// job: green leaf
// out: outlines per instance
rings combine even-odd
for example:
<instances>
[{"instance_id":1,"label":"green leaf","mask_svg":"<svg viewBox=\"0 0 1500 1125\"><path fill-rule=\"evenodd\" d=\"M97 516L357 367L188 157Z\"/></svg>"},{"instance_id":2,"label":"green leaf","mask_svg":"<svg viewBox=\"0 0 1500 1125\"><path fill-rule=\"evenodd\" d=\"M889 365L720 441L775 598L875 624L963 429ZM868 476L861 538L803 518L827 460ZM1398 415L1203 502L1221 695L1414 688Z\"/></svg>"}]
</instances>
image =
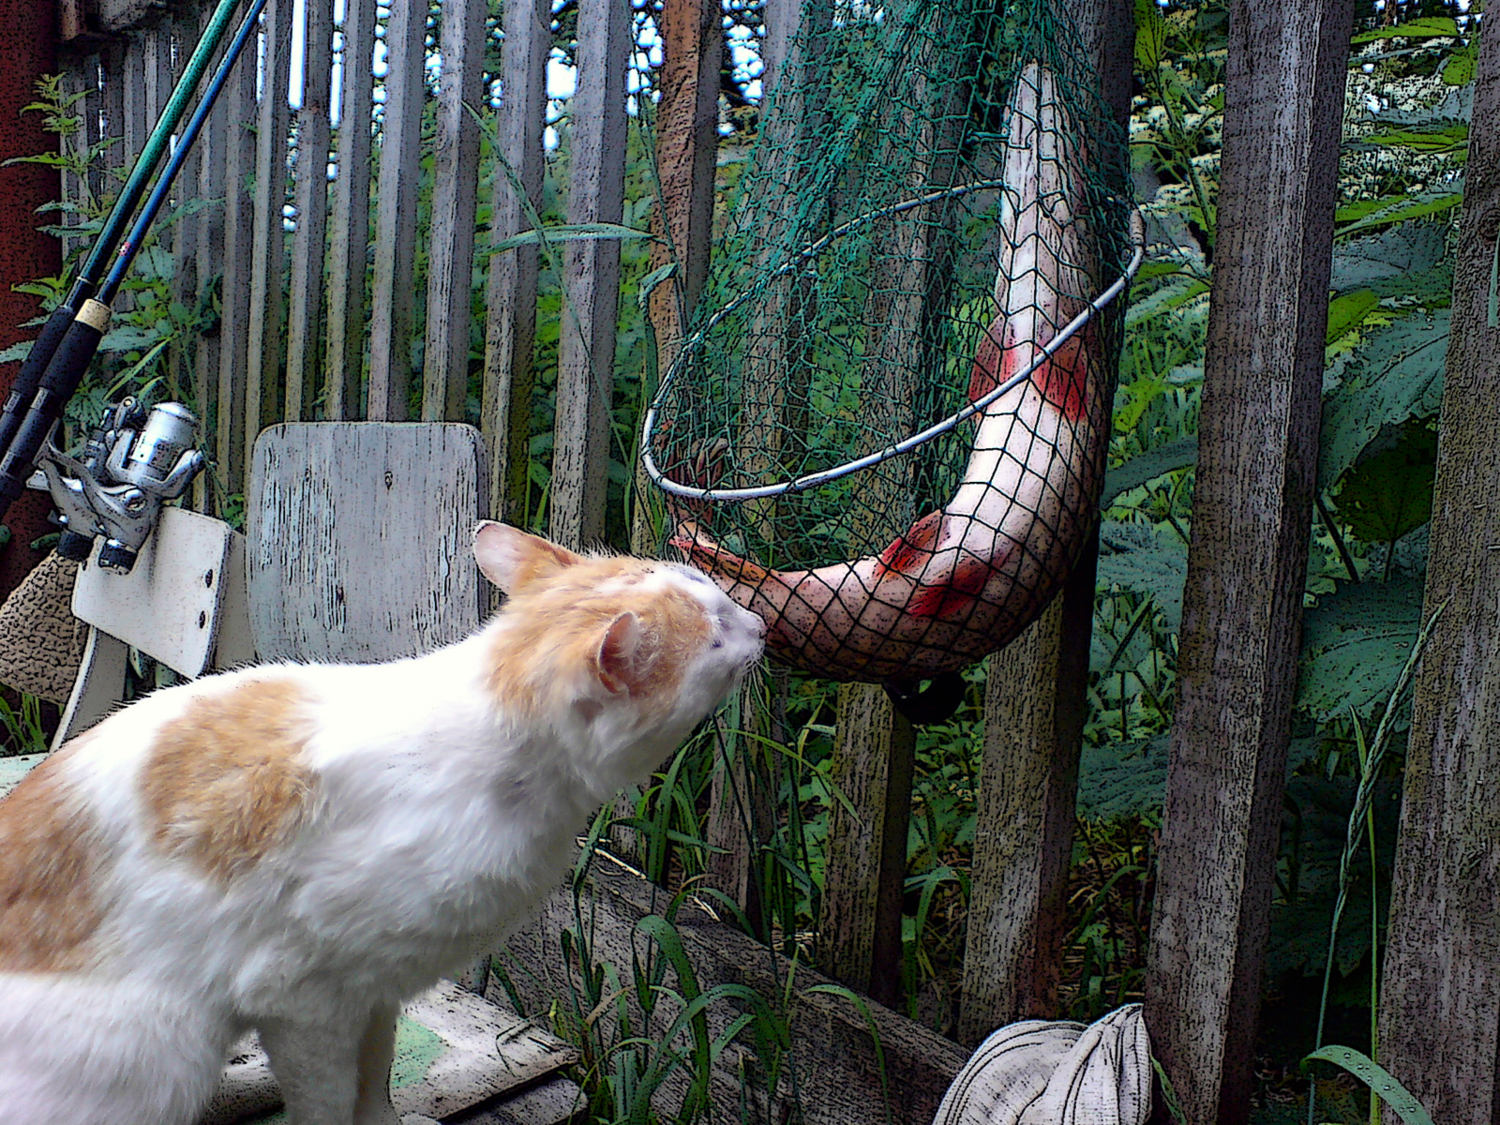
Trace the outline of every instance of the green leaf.
<instances>
[{"instance_id":1,"label":"green leaf","mask_svg":"<svg viewBox=\"0 0 1500 1125\"><path fill-rule=\"evenodd\" d=\"M1335 215L1336 222L1344 224L1336 229L1334 237L1345 237L1357 232L1387 226L1410 219L1426 217L1444 213L1462 203L1463 193L1461 189L1455 190L1428 189L1421 192L1384 197L1376 200L1364 200L1339 208Z\"/></svg>"},{"instance_id":2,"label":"green leaf","mask_svg":"<svg viewBox=\"0 0 1500 1125\"><path fill-rule=\"evenodd\" d=\"M1392 543L1430 520L1437 445L1436 430L1420 422L1410 422L1395 431L1391 445L1361 458L1345 475L1335 499L1340 517L1360 539L1374 543Z\"/></svg>"},{"instance_id":3,"label":"green leaf","mask_svg":"<svg viewBox=\"0 0 1500 1125\"><path fill-rule=\"evenodd\" d=\"M1329 288L1338 294L1361 288L1369 288L1382 298L1416 296L1424 300L1441 295L1440 304L1447 304L1446 291L1451 289L1451 263L1446 262L1446 229L1443 223L1416 221L1393 226L1374 233L1359 236L1335 244ZM1441 274L1441 282L1435 293L1419 292L1419 280L1435 272Z\"/></svg>"},{"instance_id":4,"label":"green leaf","mask_svg":"<svg viewBox=\"0 0 1500 1125\"><path fill-rule=\"evenodd\" d=\"M1469 85L1474 79L1476 71L1477 51L1477 38L1471 38L1469 42L1446 61L1441 71L1441 79L1450 86L1461 87Z\"/></svg>"},{"instance_id":5,"label":"green leaf","mask_svg":"<svg viewBox=\"0 0 1500 1125\"><path fill-rule=\"evenodd\" d=\"M1167 30L1166 22L1157 4L1152 0L1136 0L1135 7L1136 39L1135 44L1135 57L1138 71L1149 74L1159 68L1164 54Z\"/></svg>"},{"instance_id":6,"label":"green leaf","mask_svg":"<svg viewBox=\"0 0 1500 1125\"><path fill-rule=\"evenodd\" d=\"M1371 289L1361 289L1334 297L1329 306L1326 334L1326 346L1331 347L1346 336L1358 330L1370 314L1380 307L1380 298Z\"/></svg>"},{"instance_id":7,"label":"green leaf","mask_svg":"<svg viewBox=\"0 0 1500 1125\"><path fill-rule=\"evenodd\" d=\"M33 341L26 340L15 343L0 351L0 364L23 362L29 354Z\"/></svg>"},{"instance_id":8,"label":"green leaf","mask_svg":"<svg viewBox=\"0 0 1500 1125\"><path fill-rule=\"evenodd\" d=\"M1309 1054L1304 1061L1326 1061L1341 1067L1365 1084L1377 1096L1394 1110L1407 1125L1434 1125L1432 1118L1413 1095L1391 1074L1361 1052L1347 1047L1333 1045L1323 1047Z\"/></svg>"},{"instance_id":9,"label":"green leaf","mask_svg":"<svg viewBox=\"0 0 1500 1125\"><path fill-rule=\"evenodd\" d=\"M1403 424L1409 418L1430 418L1437 414L1441 399L1442 379L1451 314L1449 309L1439 309L1430 316L1414 314L1371 333L1367 341L1357 350L1341 384L1326 393L1322 413L1318 487L1331 490L1383 427Z\"/></svg>"},{"instance_id":10,"label":"green leaf","mask_svg":"<svg viewBox=\"0 0 1500 1125\"><path fill-rule=\"evenodd\" d=\"M1081 751L1076 802L1077 816L1084 820L1111 821L1160 810L1163 806L1168 756L1168 735L1158 735L1148 740L1124 743L1108 743L1098 746L1085 745Z\"/></svg>"},{"instance_id":11,"label":"green leaf","mask_svg":"<svg viewBox=\"0 0 1500 1125\"><path fill-rule=\"evenodd\" d=\"M489 254L498 254L521 246L537 244L544 240L549 242L642 239L655 239L651 232L611 223L583 223L579 224L560 224L526 231L494 243L489 249Z\"/></svg>"},{"instance_id":12,"label":"green leaf","mask_svg":"<svg viewBox=\"0 0 1500 1125\"><path fill-rule=\"evenodd\" d=\"M1419 39L1438 38L1458 38L1459 33L1456 21L1450 17L1423 17L1400 24L1376 28L1354 36L1350 42L1355 46L1384 39L1399 38Z\"/></svg>"},{"instance_id":13,"label":"green leaf","mask_svg":"<svg viewBox=\"0 0 1500 1125\"><path fill-rule=\"evenodd\" d=\"M1391 148L1401 148L1424 153L1436 153L1463 152L1467 149L1469 134L1468 122L1450 121L1423 128L1394 129L1366 135L1360 139L1362 144Z\"/></svg>"},{"instance_id":14,"label":"green leaf","mask_svg":"<svg viewBox=\"0 0 1500 1125\"><path fill-rule=\"evenodd\" d=\"M1101 509L1108 508L1115 498L1166 473L1196 464L1198 449L1198 437L1192 436L1172 442L1134 457L1117 467L1107 471L1100 503Z\"/></svg>"},{"instance_id":15,"label":"green leaf","mask_svg":"<svg viewBox=\"0 0 1500 1125\"><path fill-rule=\"evenodd\" d=\"M1166 525L1123 523L1106 520L1100 525L1100 551L1097 580L1099 590L1104 593L1119 587L1152 596L1173 632L1180 626L1182 593L1187 567L1187 546L1176 532Z\"/></svg>"},{"instance_id":16,"label":"green leaf","mask_svg":"<svg viewBox=\"0 0 1500 1125\"><path fill-rule=\"evenodd\" d=\"M1387 582L1363 582L1346 586L1304 611L1302 649L1295 706L1319 719L1343 718L1351 708L1367 716L1375 705L1384 702L1406 662L1421 625L1422 583L1412 578L1394 578Z\"/></svg>"}]
</instances>

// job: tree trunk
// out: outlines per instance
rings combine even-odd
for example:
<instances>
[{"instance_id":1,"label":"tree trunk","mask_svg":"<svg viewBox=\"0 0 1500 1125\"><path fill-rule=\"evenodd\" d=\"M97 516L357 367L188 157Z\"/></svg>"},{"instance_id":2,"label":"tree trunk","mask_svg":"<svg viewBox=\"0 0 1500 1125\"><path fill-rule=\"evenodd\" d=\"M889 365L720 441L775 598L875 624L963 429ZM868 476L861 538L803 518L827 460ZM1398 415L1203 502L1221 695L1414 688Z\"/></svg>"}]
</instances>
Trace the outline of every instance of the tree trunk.
<instances>
[{"instance_id":1,"label":"tree trunk","mask_svg":"<svg viewBox=\"0 0 1500 1125\"><path fill-rule=\"evenodd\" d=\"M1235 0L1231 7L1216 267L1207 346L1195 504L1179 659L1179 702L1172 733L1161 863L1149 955L1147 1015L1153 1043L1192 1122L1244 1122L1248 1117L1252 1059L1279 826L1314 488L1340 120L1352 13L1350 0L1317 0L1290 21L1282 9Z\"/></svg>"},{"instance_id":2,"label":"tree trunk","mask_svg":"<svg viewBox=\"0 0 1500 1125\"><path fill-rule=\"evenodd\" d=\"M1500 400L1500 331L1490 304L1500 216L1500 29L1484 22L1470 138L1466 190L1454 278L1452 320L1442 404L1424 618L1445 607L1425 654L1415 689L1381 1001L1380 1038L1383 1064L1417 1096L1435 1120L1459 1125L1500 1122L1500 912L1500 808L1492 789L1500 767L1500 624L1495 613L1500 581Z\"/></svg>"}]
</instances>

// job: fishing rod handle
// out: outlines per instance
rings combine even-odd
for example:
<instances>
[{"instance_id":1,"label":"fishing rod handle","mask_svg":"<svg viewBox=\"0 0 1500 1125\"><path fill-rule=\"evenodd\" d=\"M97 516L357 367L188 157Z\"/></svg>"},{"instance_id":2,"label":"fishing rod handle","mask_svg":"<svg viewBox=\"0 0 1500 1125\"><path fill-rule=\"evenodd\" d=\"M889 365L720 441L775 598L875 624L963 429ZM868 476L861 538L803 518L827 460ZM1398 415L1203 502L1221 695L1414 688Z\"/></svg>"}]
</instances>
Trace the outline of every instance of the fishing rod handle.
<instances>
[{"instance_id":1,"label":"fishing rod handle","mask_svg":"<svg viewBox=\"0 0 1500 1125\"><path fill-rule=\"evenodd\" d=\"M8 451L21 425L27 405L34 396L46 369L75 315L76 309L60 305L50 316L23 363L0 411L0 458Z\"/></svg>"},{"instance_id":2,"label":"fishing rod handle","mask_svg":"<svg viewBox=\"0 0 1500 1125\"><path fill-rule=\"evenodd\" d=\"M75 393L109 323L111 309L99 302L88 298L82 305L66 330L43 374L19 427L0 459L0 520L10 505L23 491L44 443L71 396Z\"/></svg>"}]
</instances>

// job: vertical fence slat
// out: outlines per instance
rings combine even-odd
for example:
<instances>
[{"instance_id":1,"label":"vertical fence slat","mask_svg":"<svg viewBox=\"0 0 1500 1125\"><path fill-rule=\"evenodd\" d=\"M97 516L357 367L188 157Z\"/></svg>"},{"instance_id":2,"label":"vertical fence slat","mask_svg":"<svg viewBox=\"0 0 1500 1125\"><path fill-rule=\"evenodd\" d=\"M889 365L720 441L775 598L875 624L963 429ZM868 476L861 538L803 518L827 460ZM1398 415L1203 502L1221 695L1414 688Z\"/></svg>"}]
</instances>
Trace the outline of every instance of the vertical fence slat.
<instances>
[{"instance_id":1,"label":"vertical fence slat","mask_svg":"<svg viewBox=\"0 0 1500 1125\"><path fill-rule=\"evenodd\" d=\"M620 248L616 240L570 241L563 252L565 304L559 342L558 402L553 459L550 537L572 548L599 540L604 530L610 409L618 300ZM632 36L631 6L627 0L581 0L579 8L577 91L573 99L572 151L567 216L568 223L619 223L623 215L623 185L626 142L625 77Z\"/></svg>"},{"instance_id":2,"label":"vertical fence slat","mask_svg":"<svg viewBox=\"0 0 1500 1125\"><path fill-rule=\"evenodd\" d=\"M485 19L487 11L485 0L446 0L442 9L441 41L443 45L434 148L434 180L426 304L422 418L429 421L462 420L468 387L473 253L479 146L479 131L468 107L478 108L482 87Z\"/></svg>"},{"instance_id":3,"label":"vertical fence slat","mask_svg":"<svg viewBox=\"0 0 1500 1125\"><path fill-rule=\"evenodd\" d=\"M895 711L881 685L841 684L838 695L837 745L829 779L846 797L856 812L851 816L838 801L832 808L828 830L829 854L819 926L819 967L830 975L890 1006L897 999L900 987L902 890L906 859L915 740L913 725Z\"/></svg>"},{"instance_id":4,"label":"vertical fence slat","mask_svg":"<svg viewBox=\"0 0 1500 1125\"><path fill-rule=\"evenodd\" d=\"M250 368L247 344L250 291L246 283L252 258L252 202L246 185L255 170L256 66L242 64L231 76L221 102L224 116L223 190L224 194L221 314L218 379L215 407L215 451L221 491L218 501L221 511L225 496L243 492L245 463L244 398ZM242 62L253 63L252 53Z\"/></svg>"},{"instance_id":5,"label":"vertical fence slat","mask_svg":"<svg viewBox=\"0 0 1500 1125\"><path fill-rule=\"evenodd\" d=\"M294 191L296 222L292 251L288 317L285 416L286 420L311 420L319 381L324 266L328 192L327 171L330 131L329 118L332 64L331 53L333 0L305 0L304 13L305 58L301 104L297 114L297 153Z\"/></svg>"},{"instance_id":6,"label":"vertical fence slat","mask_svg":"<svg viewBox=\"0 0 1500 1125\"><path fill-rule=\"evenodd\" d=\"M1304 4L1296 21L1260 4L1231 0L1222 162L1213 299L1209 316L1193 523L1184 596L1176 710L1171 735L1162 843L1146 982L1147 1020L1153 1043L1190 1121L1236 1125L1249 1117L1254 1040L1280 825L1316 467L1339 131L1352 17L1351 0Z\"/></svg>"},{"instance_id":7,"label":"vertical fence slat","mask_svg":"<svg viewBox=\"0 0 1500 1125\"><path fill-rule=\"evenodd\" d=\"M332 229L328 279L325 415L330 420L353 419L360 415L359 400L363 370L366 267L369 242L369 196L373 78L371 69L376 13L376 0L345 0L345 15L341 26L342 58Z\"/></svg>"},{"instance_id":8,"label":"vertical fence slat","mask_svg":"<svg viewBox=\"0 0 1500 1125\"><path fill-rule=\"evenodd\" d=\"M293 0L271 0L266 9L262 56L261 98L257 117L250 301L247 344L249 366L245 391L244 479L248 481L254 441L262 427L276 420L280 405L279 390L283 357L285 304L283 284L285 235L283 229L286 194L289 64Z\"/></svg>"},{"instance_id":9,"label":"vertical fence slat","mask_svg":"<svg viewBox=\"0 0 1500 1125\"><path fill-rule=\"evenodd\" d=\"M172 251L174 267L171 288L172 300L190 312L197 307L198 274L197 265L197 245L201 213L180 218L174 224ZM168 349L168 376L172 398L189 397L200 412L203 407L197 401L192 380L193 339L179 335ZM170 80L175 83L197 39L197 22L190 13L179 13L173 17L171 29L176 48ZM203 151L196 143L187 155L173 191L173 206L179 208L196 197Z\"/></svg>"},{"instance_id":10,"label":"vertical fence slat","mask_svg":"<svg viewBox=\"0 0 1500 1125\"><path fill-rule=\"evenodd\" d=\"M393 5L386 31L388 68L381 143L370 334L369 419L399 421L408 417L408 394L411 372L410 347L416 206L424 77L426 4L402 3Z\"/></svg>"},{"instance_id":11,"label":"vertical fence slat","mask_svg":"<svg viewBox=\"0 0 1500 1125\"><path fill-rule=\"evenodd\" d=\"M66 143L69 157L83 159L98 134L97 60L93 55L73 59L65 69L62 89L65 96L85 95L74 107L80 122L78 129ZM71 227L79 225L84 219L77 209L83 206L88 198L88 184L86 175L77 175L62 169L60 176L60 199L69 208L55 217L59 225ZM63 238L64 258L87 244L85 238L80 235Z\"/></svg>"},{"instance_id":12,"label":"vertical fence slat","mask_svg":"<svg viewBox=\"0 0 1500 1125\"><path fill-rule=\"evenodd\" d=\"M991 659L984 708L984 744L957 1038L973 1045L998 1026L1026 1017L1051 1017L1056 1013L1065 937L1066 890L1072 852L1079 756L1087 707L1088 656L1091 642L1097 565L1097 532L1052 607L1016 641ZM1078 29L1099 82L1099 92L1122 129L1129 119L1132 75L1133 7L1129 0L1067 0L1062 6Z\"/></svg>"},{"instance_id":13,"label":"vertical fence slat","mask_svg":"<svg viewBox=\"0 0 1500 1125\"><path fill-rule=\"evenodd\" d=\"M532 245L489 257L486 296L487 319L481 421L489 452L489 512L497 519L523 524L526 518L532 392L534 380L533 356L539 251ZM530 228L524 203L540 204L544 164L542 143L546 106L546 66L550 40L551 3L547 0L515 1L505 9L502 97L497 123L500 157L509 168L497 167L493 186L490 240L495 242Z\"/></svg>"},{"instance_id":14,"label":"vertical fence slat","mask_svg":"<svg viewBox=\"0 0 1500 1125\"><path fill-rule=\"evenodd\" d=\"M226 168L235 85L231 83L205 124L195 145L197 168L195 189L200 200L217 201L189 220L195 228L193 304L209 306L209 290L216 280L222 285L221 270L227 267L225 248ZM205 427L217 416L221 340L225 326L221 323L219 331L197 334L193 351L193 401ZM200 511L208 511L208 474L199 474L193 485L193 506ZM188 33L196 43L211 19L212 7L200 4L196 21L189 21ZM215 435L213 446L221 468L225 463Z\"/></svg>"},{"instance_id":15,"label":"vertical fence slat","mask_svg":"<svg viewBox=\"0 0 1500 1125\"><path fill-rule=\"evenodd\" d=\"M1498 235L1493 217L1500 211L1500 29L1489 18L1481 27L1465 193L1452 291L1452 317L1440 420L1424 618L1445 606L1425 654L1414 692L1380 1007L1380 1060L1421 1102L1434 1120L1457 1125L1490 1125L1500 1111L1500 967L1500 810L1492 791L1500 770L1500 629L1495 610L1500 581L1500 509L1493 500L1500 485L1500 334L1487 309Z\"/></svg>"}]
</instances>

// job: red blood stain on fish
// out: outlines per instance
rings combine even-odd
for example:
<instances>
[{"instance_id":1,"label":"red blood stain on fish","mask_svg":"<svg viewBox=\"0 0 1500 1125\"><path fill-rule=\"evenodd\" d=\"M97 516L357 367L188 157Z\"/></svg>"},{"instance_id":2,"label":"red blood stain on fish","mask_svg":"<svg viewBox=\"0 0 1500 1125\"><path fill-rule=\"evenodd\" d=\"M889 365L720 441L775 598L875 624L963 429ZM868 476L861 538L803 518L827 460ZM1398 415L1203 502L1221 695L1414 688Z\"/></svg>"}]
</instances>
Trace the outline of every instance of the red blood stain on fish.
<instances>
[{"instance_id":1,"label":"red blood stain on fish","mask_svg":"<svg viewBox=\"0 0 1500 1125\"><path fill-rule=\"evenodd\" d=\"M959 559L946 583L919 587L906 607L906 612L917 617L955 617L975 602L982 593L995 568L990 561L972 556Z\"/></svg>"}]
</instances>

